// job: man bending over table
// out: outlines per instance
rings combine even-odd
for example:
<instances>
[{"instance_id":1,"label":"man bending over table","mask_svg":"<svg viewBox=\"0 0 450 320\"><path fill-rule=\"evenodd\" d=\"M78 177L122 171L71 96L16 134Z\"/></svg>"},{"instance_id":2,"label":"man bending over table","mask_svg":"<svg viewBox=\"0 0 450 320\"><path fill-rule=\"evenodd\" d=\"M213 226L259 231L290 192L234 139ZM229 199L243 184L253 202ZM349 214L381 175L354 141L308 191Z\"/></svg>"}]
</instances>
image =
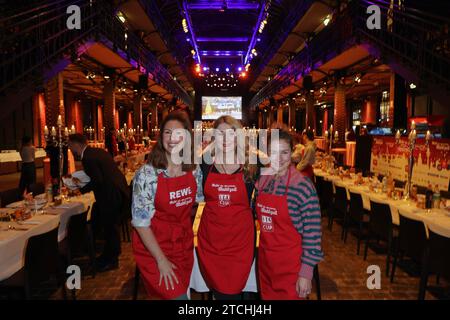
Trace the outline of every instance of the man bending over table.
<instances>
[{"instance_id":1,"label":"man bending over table","mask_svg":"<svg viewBox=\"0 0 450 320\"><path fill-rule=\"evenodd\" d=\"M130 201L130 191L125 178L114 162L110 154L104 150L99 148L92 148L88 146L86 138L80 134L73 134L69 136L69 147L75 158L81 161L85 172L91 179L89 183L80 189L81 193L93 191L99 211L99 223L104 231L105 245L102 253L98 259L98 271L100 272L118 268L118 257L121 252L119 226L123 214L128 208Z\"/></svg>"}]
</instances>

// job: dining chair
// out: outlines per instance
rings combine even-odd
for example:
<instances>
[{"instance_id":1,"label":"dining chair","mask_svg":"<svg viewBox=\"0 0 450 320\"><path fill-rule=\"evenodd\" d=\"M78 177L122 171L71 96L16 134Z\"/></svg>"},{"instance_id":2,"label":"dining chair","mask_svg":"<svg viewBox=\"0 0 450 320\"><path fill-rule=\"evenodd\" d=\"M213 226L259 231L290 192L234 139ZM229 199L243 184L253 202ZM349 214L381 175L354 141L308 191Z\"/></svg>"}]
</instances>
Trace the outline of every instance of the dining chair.
<instances>
[{"instance_id":1,"label":"dining chair","mask_svg":"<svg viewBox=\"0 0 450 320\"><path fill-rule=\"evenodd\" d=\"M370 214L368 228L368 232L365 243L364 254L364 260L366 260L368 251L369 241L375 238L378 240L382 240L387 242L387 246L386 250L387 254L386 261L386 276L389 276L390 263L393 243L395 240L394 234L394 230L390 208L388 204L380 203L370 200L371 213Z\"/></svg>"},{"instance_id":2,"label":"dining chair","mask_svg":"<svg viewBox=\"0 0 450 320\"><path fill-rule=\"evenodd\" d=\"M349 209L349 213L344 221L344 226L343 224L344 232L344 243L346 242L349 229L356 226L357 230L356 234L357 240L357 256L360 252L360 245L362 240L364 236L364 231L367 230L369 221L369 213L365 210L363 206L363 202L361 194L349 191L350 196Z\"/></svg>"},{"instance_id":3,"label":"dining chair","mask_svg":"<svg viewBox=\"0 0 450 320\"><path fill-rule=\"evenodd\" d=\"M319 200L322 194L322 189L323 181L324 181L323 177L319 176L315 176L315 184L316 190L319 198Z\"/></svg>"},{"instance_id":4,"label":"dining chair","mask_svg":"<svg viewBox=\"0 0 450 320\"><path fill-rule=\"evenodd\" d=\"M402 214L400 209L399 214L400 221L398 239L395 244L393 252L393 261L390 282L394 282L395 273L397 265L405 256L412 259L415 262L420 265L427 240L426 227L422 221L414 220Z\"/></svg>"},{"instance_id":5,"label":"dining chair","mask_svg":"<svg viewBox=\"0 0 450 320\"><path fill-rule=\"evenodd\" d=\"M330 228L330 224L332 212L332 206L334 195L332 182L330 181L323 180L321 184L321 195L319 199L321 210L325 211L328 217L328 224Z\"/></svg>"},{"instance_id":6,"label":"dining chair","mask_svg":"<svg viewBox=\"0 0 450 320\"><path fill-rule=\"evenodd\" d=\"M426 244L422 260L421 276L418 299L420 300L424 300L426 291L428 288L428 278L431 273L434 273L445 278L450 282L450 255L448 254L450 251L450 238L441 235L432 230L432 226L429 225L428 231L429 233L429 238Z\"/></svg>"},{"instance_id":7,"label":"dining chair","mask_svg":"<svg viewBox=\"0 0 450 320\"><path fill-rule=\"evenodd\" d=\"M0 288L5 288L12 289L17 288L22 289L25 297L29 301L32 297L32 288L40 286L43 282L55 278L57 287L62 289L63 298L66 300L66 293L65 280L66 278L58 250L58 233L59 225L51 230L42 234L36 235L29 238L25 250L25 259L24 266L17 272L10 277L0 282Z\"/></svg>"},{"instance_id":8,"label":"dining chair","mask_svg":"<svg viewBox=\"0 0 450 320\"><path fill-rule=\"evenodd\" d=\"M73 259L86 256L89 256L91 267L93 279L96 275L95 246L91 222L87 221L87 216L89 212L90 206L86 211L80 214L71 216L68 224L67 231L67 240L68 244L67 249L67 254L66 258L69 265L72 264Z\"/></svg>"},{"instance_id":9,"label":"dining chair","mask_svg":"<svg viewBox=\"0 0 450 320\"><path fill-rule=\"evenodd\" d=\"M342 222L342 226L344 224L344 220L348 213L348 205L347 192L345 187L335 185L335 194L333 206L330 217L329 224L329 228L331 232L333 224L336 219ZM342 229L341 235L341 239L344 239L344 229Z\"/></svg>"}]
</instances>

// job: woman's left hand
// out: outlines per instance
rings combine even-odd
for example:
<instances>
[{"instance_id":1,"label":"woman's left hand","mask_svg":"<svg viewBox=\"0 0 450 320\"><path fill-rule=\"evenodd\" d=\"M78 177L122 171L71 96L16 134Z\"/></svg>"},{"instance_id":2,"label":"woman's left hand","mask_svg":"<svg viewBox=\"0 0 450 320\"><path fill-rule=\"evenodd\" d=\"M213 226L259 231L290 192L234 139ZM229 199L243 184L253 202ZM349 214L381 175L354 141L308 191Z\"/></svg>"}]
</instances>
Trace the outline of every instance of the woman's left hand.
<instances>
[{"instance_id":1,"label":"woman's left hand","mask_svg":"<svg viewBox=\"0 0 450 320\"><path fill-rule=\"evenodd\" d=\"M297 293L300 298L305 298L311 293L312 285L311 280L302 277L298 277L297 281L296 286Z\"/></svg>"}]
</instances>

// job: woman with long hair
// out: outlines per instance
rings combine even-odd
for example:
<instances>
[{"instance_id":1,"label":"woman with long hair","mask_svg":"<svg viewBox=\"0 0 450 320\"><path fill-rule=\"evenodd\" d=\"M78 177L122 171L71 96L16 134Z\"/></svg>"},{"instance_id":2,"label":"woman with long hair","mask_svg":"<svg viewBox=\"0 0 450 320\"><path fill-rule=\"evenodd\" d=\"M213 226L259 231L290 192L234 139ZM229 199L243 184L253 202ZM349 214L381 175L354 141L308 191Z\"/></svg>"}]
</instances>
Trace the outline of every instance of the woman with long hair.
<instances>
[{"instance_id":1,"label":"woman with long hair","mask_svg":"<svg viewBox=\"0 0 450 320\"><path fill-rule=\"evenodd\" d=\"M132 221L134 228L132 242L133 252L147 291L150 296L163 299L174 299L181 300L186 299L193 265L193 237L191 213L195 202L203 202L202 183L202 171L194 166L192 161L181 163L175 159L186 159L183 154L187 149L186 143L190 142L187 136L192 134L190 121L184 113L178 112L173 112L166 117L161 124L160 133L157 142L149 156L148 162L137 171L133 182Z\"/></svg>"},{"instance_id":2,"label":"woman with long hair","mask_svg":"<svg viewBox=\"0 0 450 320\"><path fill-rule=\"evenodd\" d=\"M291 163L292 149L292 139L289 133L283 131L279 131L278 139L268 139L269 144L268 149L271 164L269 174L261 176L256 184L255 199L255 207L260 227L260 238L258 252L258 276L261 298L265 300L294 300L304 298L311 292L311 282L315 265L323 259L323 254L321 250L321 215L318 197L311 181L300 173Z\"/></svg>"},{"instance_id":3,"label":"woman with long hair","mask_svg":"<svg viewBox=\"0 0 450 320\"><path fill-rule=\"evenodd\" d=\"M255 235L255 225L250 202L254 186L256 171L256 165L249 164L244 145L238 143L237 134L242 127L239 121L230 116L223 116L214 121L214 162L210 165L202 165L204 180L204 187L205 205L197 234L198 240L197 252L199 261L199 266L206 283L213 293L217 300L239 299L248 279L254 257Z\"/></svg>"}]
</instances>

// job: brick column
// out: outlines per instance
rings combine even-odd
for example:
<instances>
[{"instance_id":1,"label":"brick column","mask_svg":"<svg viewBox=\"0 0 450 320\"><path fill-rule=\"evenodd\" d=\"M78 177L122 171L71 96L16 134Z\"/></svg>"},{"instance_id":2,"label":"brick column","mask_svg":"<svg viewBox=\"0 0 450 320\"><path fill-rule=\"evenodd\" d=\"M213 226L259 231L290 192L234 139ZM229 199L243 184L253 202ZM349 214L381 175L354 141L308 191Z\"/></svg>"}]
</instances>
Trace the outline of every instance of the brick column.
<instances>
[{"instance_id":1,"label":"brick column","mask_svg":"<svg viewBox=\"0 0 450 320\"><path fill-rule=\"evenodd\" d=\"M328 108L323 110L323 116L322 129L322 133L323 137L325 135L325 131L328 130L329 126L329 121L328 116L329 110Z\"/></svg>"},{"instance_id":2,"label":"brick column","mask_svg":"<svg viewBox=\"0 0 450 320\"><path fill-rule=\"evenodd\" d=\"M45 111L46 113L45 99L44 94L40 93L33 96L33 114L34 130L33 134L34 138L34 144L41 147L46 145L45 144L44 128L46 124L46 116Z\"/></svg>"},{"instance_id":3,"label":"brick column","mask_svg":"<svg viewBox=\"0 0 450 320\"><path fill-rule=\"evenodd\" d=\"M270 108L267 113L267 129L270 129L271 126L273 121L273 110Z\"/></svg>"},{"instance_id":4,"label":"brick column","mask_svg":"<svg viewBox=\"0 0 450 320\"><path fill-rule=\"evenodd\" d=\"M104 140L104 136L106 135L106 132L102 132L103 126L104 128L103 117L103 110L101 105L97 105L97 111L98 127L100 140Z\"/></svg>"},{"instance_id":5,"label":"brick column","mask_svg":"<svg viewBox=\"0 0 450 320\"><path fill-rule=\"evenodd\" d=\"M314 97L313 93L308 92L306 95L306 110L305 125L305 129L308 129L309 126L311 130L315 130L315 123L316 125L315 116L314 101Z\"/></svg>"},{"instance_id":6,"label":"brick column","mask_svg":"<svg viewBox=\"0 0 450 320\"><path fill-rule=\"evenodd\" d=\"M143 128L142 117L142 95L139 93L138 93L134 96L133 103L133 123L136 130L138 125L140 129Z\"/></svg>"},{"instance_id":7,"label":"brick column","mask_svg":"<svg viewBox=\"0 0 450 320\"><path fill-rule=\"evenodd\" d=\"M61 115L62 119L63 126L65 126L65 115L64 102L63 81L63 77L61 73L58 73L55 77L51 78L45 85L45 94L46 110L45 115L46 123L49 128L53 126L57 127L57 120L59 115Z\"/></svg>"},{"instance_id":8,"label":"brick column","mask_svg":"<svg viewBox=\"0 0 450 320\"><path fill-rule=\"evenodd\" d=\"M334 108L334 117L333 130L335 131L337 130L339 135L339 139L338 143L342 143L345 138L345 132L347 120L346 95L345 97L345 85L341 84L339 80L338 80L335 87ZM333 135L334 138L334 132Z\"/></svg>"},{"instance_id":9,"label":"brick column","mask_svg":"<svg viewBox=\"0 0 450 320\"><path fill-rule=\"evenodd\" d=\"M279 106L277 109L277 123L282 124L283 122L283 116L284 108L283 106Z\"/></svg>"},{"instance_id":10,"label":"brick column","mask_svg":"<svg viewBox=\"0 0 450 320\"><path fill-rule=\"evenodd\" d=\"M289 107L288 112L289 112L288 121L288 126L289 128L296 127L296 106L294 101L290 101L289 103Z\"/></svg>"},{"instance_id":11,"label":"brick column","mask_svg":"<svg viewBox=\"0 0 450 320\"><path fill-rule=\"evenodd\" d=\"M394 117L395 97L395 73L392 72L390 78L390 83L389 106L388 117L387 126L392 128L394 124Z\"/></svg>"},{"instance_id":12,"label":"brick column","mask_svg":"<svg viewBox=\"0 0 450 320\"><path fill-rule=\"evenodd\" d=\"M377 119L376 117L377 115L378 101L376 97L369 97L365 102L361 111L361 122L367 124L375 124L377 123Z\"/></svg>"},{"instance_id":13,"label":"brick column","mask_svg":"<svg viewBox=\"0 0 450 320\"><path fill-rule=\"evenodd\" d=\"M261 128L259 129L263 128L263 116L262 112L263 114L262 110L259 110L258 113L258 128Z\"/></svg>"},{"instance_id":14,"label":"brick column","mask_svg":"<svg viewBox=\"0 0 450 320\"><path fill-rule=\"evenodd\" d=\"M113 81L109 81L105 83L103 94L104 96L104 111L103 117L105 129L105 132L109 132L111 128L112 129L119 129L118 122L118 113L116 109L115 98L115 86Z\"/></svg>"},{"instance_id":15,"label":"brick column","mask_svg":"<svg viewBox=\"0 0 450 320\"><path fill-rule=\"evenodd\" d=\"M169 114L169 109L170 107L167 103L163 105L162 110L162 119L163 121L168 114Z\"/></svg>"}]
</instances>

